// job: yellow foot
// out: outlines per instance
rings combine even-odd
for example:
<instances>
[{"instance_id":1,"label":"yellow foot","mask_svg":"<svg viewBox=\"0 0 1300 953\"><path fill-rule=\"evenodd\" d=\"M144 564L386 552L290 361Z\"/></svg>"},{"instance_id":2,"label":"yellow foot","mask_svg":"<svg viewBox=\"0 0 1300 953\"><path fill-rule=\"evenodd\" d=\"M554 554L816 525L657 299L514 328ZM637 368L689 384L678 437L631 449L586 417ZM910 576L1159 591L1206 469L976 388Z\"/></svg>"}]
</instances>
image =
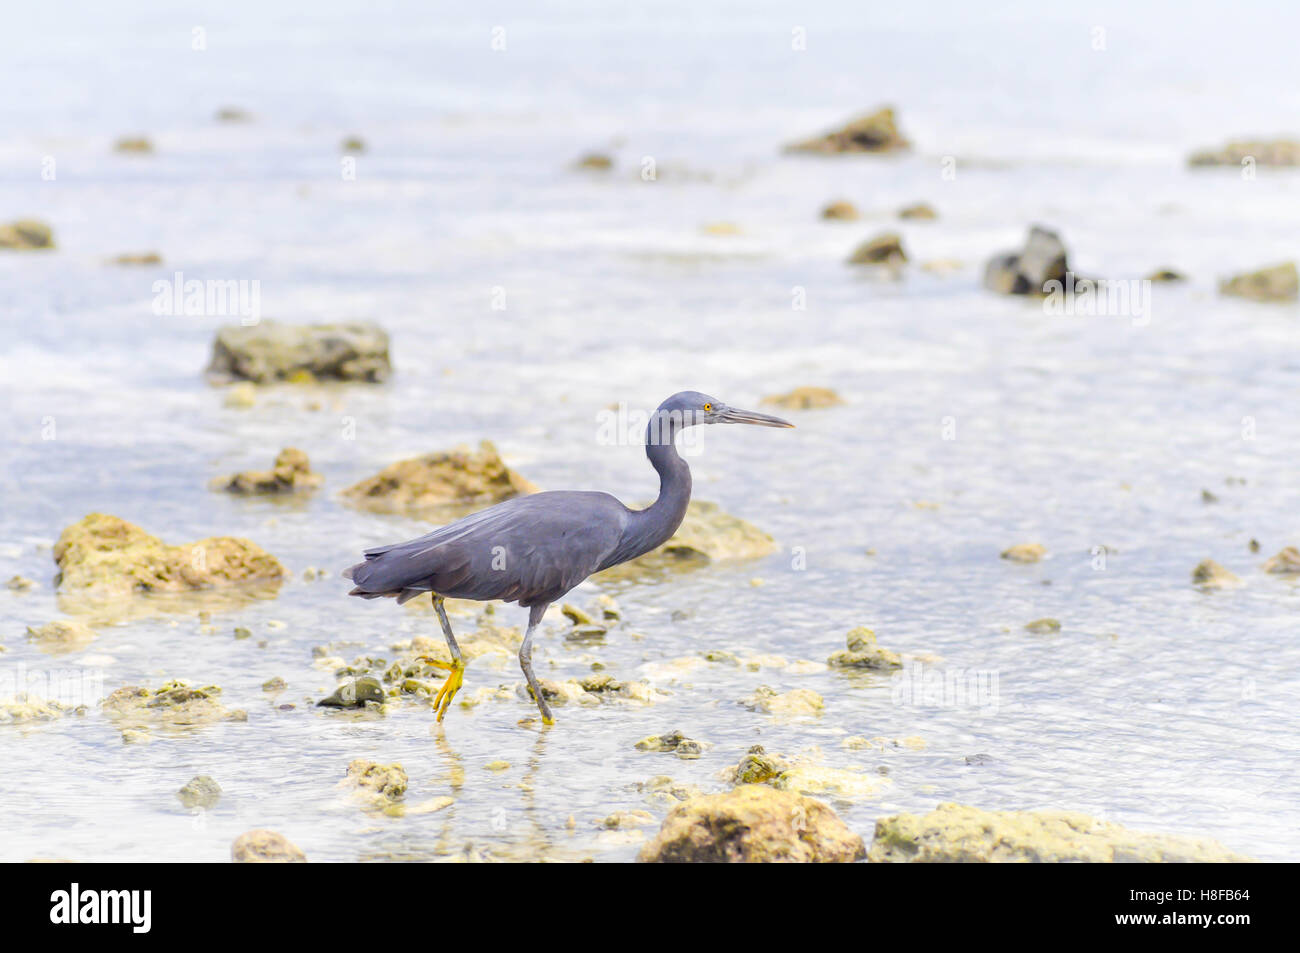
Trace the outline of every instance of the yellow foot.
<instances>
[{"instance_id":1,"label":"yellow foot","mask_svg":"<svg viewBox=\"0 0 1300 953\"><path fill-rule=\"evenodd\" d=\"M420 661L449 672L448 677L433 700L433 706L438 713L436 721L441 722L453 699L462 686L465 663L459 659L447 662L427 657L420 657L415 660Z\"/></svg>"}]
</instances>

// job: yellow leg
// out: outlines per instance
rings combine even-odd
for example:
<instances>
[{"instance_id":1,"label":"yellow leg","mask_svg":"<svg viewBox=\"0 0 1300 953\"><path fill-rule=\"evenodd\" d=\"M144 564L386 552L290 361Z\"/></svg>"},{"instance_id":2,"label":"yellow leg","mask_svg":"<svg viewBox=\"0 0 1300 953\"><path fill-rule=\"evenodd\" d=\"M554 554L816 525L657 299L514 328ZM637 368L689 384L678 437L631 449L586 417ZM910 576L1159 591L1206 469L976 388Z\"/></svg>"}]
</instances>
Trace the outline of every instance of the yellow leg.
<instances>
[{"instance_id":1,"label":"yellow leg","mask_svg":"<svg viewBox=\"0 0 1300 953\"><path fill-rule=\"evenodd\" d=\"M436 721L441 722L449 706L463 684L463 675L466 667L464 661L460 659L456 659L451 662L446 662L428 657L419 657L414 660L424 662L435 667L450 672L434 699L433 706L438 713Z\"/></svg>"}]
</instances>

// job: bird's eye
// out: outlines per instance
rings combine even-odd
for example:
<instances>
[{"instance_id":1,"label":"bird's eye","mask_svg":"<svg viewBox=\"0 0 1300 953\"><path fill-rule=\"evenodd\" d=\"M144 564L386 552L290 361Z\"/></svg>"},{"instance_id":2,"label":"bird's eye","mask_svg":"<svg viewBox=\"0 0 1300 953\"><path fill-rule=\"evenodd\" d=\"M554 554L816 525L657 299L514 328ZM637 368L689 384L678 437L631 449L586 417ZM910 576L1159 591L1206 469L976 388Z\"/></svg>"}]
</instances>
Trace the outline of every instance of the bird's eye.
<instances>
[{"instance_id":1,"label":"bird's eye","mask_svg":"<svg viewBox=\"0 0 1300 953\"><path fill-rule=\"evenodd\" d=\"M703 405L703 410L706 412L711 412L713 408L711 403L707 403Z\"/></svg>"}]
</instances>

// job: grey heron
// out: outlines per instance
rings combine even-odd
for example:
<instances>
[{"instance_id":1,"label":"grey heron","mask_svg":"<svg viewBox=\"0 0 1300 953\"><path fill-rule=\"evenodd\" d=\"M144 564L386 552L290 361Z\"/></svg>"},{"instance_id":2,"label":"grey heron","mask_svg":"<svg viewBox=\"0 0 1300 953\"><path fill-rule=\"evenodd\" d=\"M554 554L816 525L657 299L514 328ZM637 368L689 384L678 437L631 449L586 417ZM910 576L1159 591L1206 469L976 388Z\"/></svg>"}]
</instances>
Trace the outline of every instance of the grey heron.
<instances>
[{"instance_id":1,"label":"grey heron","mask_svg":"<svg viewBox=\"0 0 1300 953\"><path fill-rule=\"evenodd\" d=\"M684 391L667 398L652 414L646 430L646 456L660 477L659 497L645 509L633 510L608 493L592 491L551 491L511 498L409 541L365 550L364 560L343 572L355 585L349 594L368 599L394 596L400 604L429 591L453 661L421 659L450 673L433 702L440 722L463 682L465 664L444 608L445 598L512 602L529 609L528 625L519 654L519 663L546 725L555 723L532 668L531 648L534 631L549 606L592 574L648 553L667 541L682 523L692 491L691 469L675 448L675 438L686 426L726 423L788 428L794 424L770 415L736 409L700 392Z\"/></svg>"}]
</instances>

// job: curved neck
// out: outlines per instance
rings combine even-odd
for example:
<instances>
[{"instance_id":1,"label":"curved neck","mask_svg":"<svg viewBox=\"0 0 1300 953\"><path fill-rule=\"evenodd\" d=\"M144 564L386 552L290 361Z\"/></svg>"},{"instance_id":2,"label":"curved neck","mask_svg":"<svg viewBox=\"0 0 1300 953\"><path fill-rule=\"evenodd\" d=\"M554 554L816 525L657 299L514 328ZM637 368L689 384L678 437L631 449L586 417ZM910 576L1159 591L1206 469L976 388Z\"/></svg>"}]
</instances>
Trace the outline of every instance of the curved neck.
<instances>
[{"instance_id":1,"label":"curved neck","mask_svg":"<svg viewBox=\"0 0 1300 953\"><path fill-rule=\"evenodd\" d=\"M642 555L658 547L673 535L684 518L692 491L692 479L688 465L675 448L675 438L680 429L680 421L673 420L669 415L656 413L647 428L646 441L646 455L660 477L660 492L655 502L644 510L633 511L618 548L620 562Z\"/></svg>"}]
</instances>

